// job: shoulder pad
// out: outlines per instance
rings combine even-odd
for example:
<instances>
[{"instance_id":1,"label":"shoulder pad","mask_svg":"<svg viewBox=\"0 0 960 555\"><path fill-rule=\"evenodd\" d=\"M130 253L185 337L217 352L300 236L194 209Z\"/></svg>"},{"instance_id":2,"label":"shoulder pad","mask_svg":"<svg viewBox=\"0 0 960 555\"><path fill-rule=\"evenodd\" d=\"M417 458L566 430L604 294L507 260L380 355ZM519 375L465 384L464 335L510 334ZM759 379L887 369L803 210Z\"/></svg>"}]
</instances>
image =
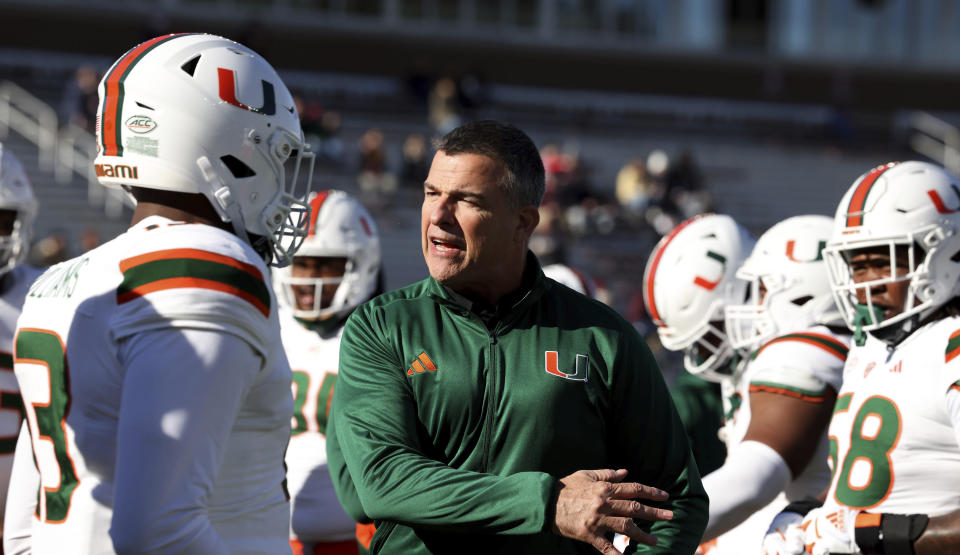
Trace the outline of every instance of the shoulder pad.
<instances>
[{"instance_id":1,"label":"shoulder pad","mask_svg":"<svg viewBox=\"0 0 960 555\"><path fill-rule=\"evenodd\" d=\"M143 230L141 237L121 256L118 264L122 279L116 290L117 314L114 324L116 337L122 337L140 330L164 326L216 329L236 333L256 346L269 336L264 328L271 320L271 312L275 304L268 282L267 270L262 260L238 238L210 226L188 224Z\"/></svg>"}]
</instances>

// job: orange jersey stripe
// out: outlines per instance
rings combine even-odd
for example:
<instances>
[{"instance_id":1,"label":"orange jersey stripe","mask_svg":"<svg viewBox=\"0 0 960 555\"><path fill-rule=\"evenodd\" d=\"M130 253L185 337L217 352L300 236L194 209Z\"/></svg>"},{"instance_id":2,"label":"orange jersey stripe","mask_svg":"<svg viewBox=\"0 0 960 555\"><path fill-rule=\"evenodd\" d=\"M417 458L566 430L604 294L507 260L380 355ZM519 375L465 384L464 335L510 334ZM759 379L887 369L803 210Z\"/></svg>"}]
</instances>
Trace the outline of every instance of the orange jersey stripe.
<instances>
[{"instance_id":1,"label":"orange jersey stripe","mask_svg":"<svg viewBox=\"0 0 960 555\"><path fill-rule=\"evenodd\" d=\"M154 281L118 295L118 303L122 304L150 293L165 290L181 288L203 288L233 294L245 300L253 305L265 316L269 316L269 308L262 303L258 298L236 287L218 281L187 277L179 277Z\"/></svg>"},{"instance_id":2,"label":"orange jersey stripe","mask_svg":"<svg viewBox=\"0 0 960 555\"><path fill-rule=\"evenodd\" d=\"M179 248L156 251L122 260L119 265L121 272L125 272L131 268L143 264L154 261L181 258L204 260L218 263L238 269L247 273L259 280L263 281L262 275L256 266L242 262L231 257L199 249Z\"/></svg>"},{"instance_id":3,"label":"orange jersey stripe","mask_svg":"<svg viewBox=\"0 0 960 555\"><path fill-rule=\"evenodd\" d=\"M749 385L749 392L765 392L783 395L805 401L809 402L820 403L824 401L824 397L818 397L804 394L793 390L765 385Z\"/></svg>"},{"instance_id":4,"label":"orange jersey stripe","mask_svg":"<svg viewBox=\"0 0 960 555\"><path fill-rule=\"evenodd\" d=\"M829 336L815 333L804 333L802 334L793 334L776 338L763 345L757 352L757 355L772 344L791 341L795 341L813 345L827 352L836 356L841 360L846 360L846 356L848 349L846 345Z\"/></svg>"}]
</instances>

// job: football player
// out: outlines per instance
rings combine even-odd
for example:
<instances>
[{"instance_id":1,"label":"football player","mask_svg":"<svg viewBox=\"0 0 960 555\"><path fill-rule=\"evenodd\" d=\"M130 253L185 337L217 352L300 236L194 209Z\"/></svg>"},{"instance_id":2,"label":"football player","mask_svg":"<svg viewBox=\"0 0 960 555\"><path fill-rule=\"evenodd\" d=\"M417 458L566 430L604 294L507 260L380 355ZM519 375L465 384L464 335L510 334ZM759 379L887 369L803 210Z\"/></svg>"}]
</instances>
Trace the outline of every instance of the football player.
<instances>
[{"instance_id":1,"label":"football player","mask_svg":"<svg viewBox=\"0 0 960 555\"><path fill-rule=\"evenodd\" d=\"M861 176L842 198L835 217L833 233L825 253L835 296L855 340L843 372L843 382L830 425L830 457L834 472L823 506L807 513L801 525L789 527L781 553L815 553L912 554L921 555L960 552L960 293L960 179L934 164L912 161L882 165Z\"/></svg>"},{"instance_id":2,"label":"football player","mask_svg":"<svg viewBox=\"0 0 960 555\"><path fill-rule=\"evenodd\" d=\"M14 457L14 449L21 424L21 403L19 390L13 370L13 340L17 317L20 313L28 287L39 274L38 270L21 263L29 248L33 222L37 209L37 203L27 176L19 160L0 142L0 526L3 521L2 510L6 502L8 484Z\"/></svg>"},{"instance_id":3,"label":"football player","mask_svg":"<svg viewBox=\"0 0 960 555\"><path fill-rule=\"evenodd\" d=\"M294 414L290 442L286 456L288 483L291 496L291 520L290 537L294 555L336 555L358 553L355 539L356 523L345 512L338 500L327 465L326 450L327 420L338 370L340 338L345 320L356 307L378 293L381 264L380 242L375 222L366 209L355 199L342 191L322 191L310 203L312 210L308 235L289 266L278 270L275 275L283 344L293 372Z\"/></svg>"},{"instance_id":4,"label":"football player","mask_svg":"<svg viewBox=\"0 0 960 555\"><path fill-rule=\"evenodd\" d=\"M647 312L657 326L658 337L666 349L683 352L685 370L716 383L731 376L734 353L724 329L724 308L727 304L742 302L747 293L747 283L736 277L735 272L753 248L755 241L748 231L727 215L705 214L684 221L658 243L647 262L643 280L644 301Z\"/></svg>"},{"instance_id":5,"label":"football player","mask_svg":"<svg viewBox=\"0 0 960 555\"><path fill-rule=\"evenodd\" d=\"M643 279L643 297L647 312L657 326L658 337L666 349L683 352L684 366L689 375L678 379L672 390L698 464L702 468L716 468L723 460L721 455L718 460L717 449L724 450L717 437L722 417L720 384L729 381L740 358L732 347L725 331L724 306L743 302L748 292L748 283L734 274L753 248L755 241L748 231L726 215L707 214L694 217L680 224L658 243L648 260ZM707 380L707 384L691 382L700 378Z\"/></svg>"},{"instance_id":6,"label":"football player","mask_svg":"<svg viewBox=\"0 0 960 555\"><path fill-rule=\"evenodd\" d=\"M733 348L750 353L733 378L722 383L728 417L723 429L729 455L723 466L705 477L704 482L711 499L710 518L704 539L717 541L706 553L740 553L759 550L770 521L785 504L809 498L822 492L829 480L827 428L849 345L849 334L833 300L822 252L830 235L833 220L825 216L808 215L788 218L765 231L736 275L750 284L749 301L725 306L725 328Z\"/></svg>"},{"instance_id":7,"label":"football player","mask_svg":"<svg viewBox=\"0 0 960 555\"><path fill-rule=\"evenodd\" d=\"M96 173L102 185L125 188L137 201L130 230L97 248L47 270L30 288L14 341L14 364L27 416L14 466L4 540L8 553L71 554L150 552L203 554L289 552L289 515L283 457L289 439L293 402L290 394L291 372L282 349L276 299L269 284L267 264L286 265L306 235L309 213L306 196L312 171L312 155L303 137L293 98L273 68L255 52L228 39L204 34L176 34L157 37L132 48L112 65L99 85Z\"/></svg>"}]
</instances>

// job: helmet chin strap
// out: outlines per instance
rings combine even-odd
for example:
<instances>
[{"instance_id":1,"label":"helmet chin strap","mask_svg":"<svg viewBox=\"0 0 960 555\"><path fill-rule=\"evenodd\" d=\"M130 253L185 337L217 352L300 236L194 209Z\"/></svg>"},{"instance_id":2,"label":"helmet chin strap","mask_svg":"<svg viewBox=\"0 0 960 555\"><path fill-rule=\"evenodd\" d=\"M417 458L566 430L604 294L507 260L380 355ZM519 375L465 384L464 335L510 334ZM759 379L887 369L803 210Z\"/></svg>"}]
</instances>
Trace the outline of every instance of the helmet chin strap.
<instances>
[{"instance_id":1,"label":"helmet chin strap","mask_svg":"<svg viewBox=\"0 0 960 555\"><path fill-rule=\"evenodd\" d=\"M855 307L856 314L854 322L854 331L853 338L857 346L863 346L866 339L866 332L863 331L863 325L881 321L883 317L883 311L881 308L864 304L856 304Z\"/></svg>"},{"instance_id":2,"label":"helmet chin strap","mask_svg":"<svg viewBox=\"0 0 960 555\"><path fill-rule=\"evenodd\" d=\"M917 329L920 321L920 315L916 314L904 321L896 323L873 330L868 333L887 344L891 349L902 341ZM853 337L857 346L862 346L865 342L867 332L863 332L862 325L882 320L883 310L878 307L869 307L863 304L855 304L856 314Z\"/></svg>"}]
</instances>

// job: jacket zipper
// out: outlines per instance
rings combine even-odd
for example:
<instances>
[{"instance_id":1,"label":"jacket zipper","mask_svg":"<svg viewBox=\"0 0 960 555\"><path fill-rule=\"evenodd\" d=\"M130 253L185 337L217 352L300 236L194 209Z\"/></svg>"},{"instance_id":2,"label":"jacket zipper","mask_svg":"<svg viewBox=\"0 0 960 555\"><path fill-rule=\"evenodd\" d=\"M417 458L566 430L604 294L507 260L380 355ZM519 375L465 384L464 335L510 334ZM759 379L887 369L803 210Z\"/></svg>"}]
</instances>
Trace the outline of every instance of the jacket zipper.
<instances>
[{"instance_id":1,"label":"jacket zipper","mask_svg":"<svg viewBox=\"0 0 960 555\"><path fill-rule=\"evenodd\" d=\"M485 417L483 437L483 463L481 471L486 472L490 465L490 445L494 424L494 414L496 405L498 374L498 369L496 353L497 340L498 340L495 330L489 332L489 362L487 376L487 384L488 388L487 399L487 408Z\"/></svg>"}]
</instances>

